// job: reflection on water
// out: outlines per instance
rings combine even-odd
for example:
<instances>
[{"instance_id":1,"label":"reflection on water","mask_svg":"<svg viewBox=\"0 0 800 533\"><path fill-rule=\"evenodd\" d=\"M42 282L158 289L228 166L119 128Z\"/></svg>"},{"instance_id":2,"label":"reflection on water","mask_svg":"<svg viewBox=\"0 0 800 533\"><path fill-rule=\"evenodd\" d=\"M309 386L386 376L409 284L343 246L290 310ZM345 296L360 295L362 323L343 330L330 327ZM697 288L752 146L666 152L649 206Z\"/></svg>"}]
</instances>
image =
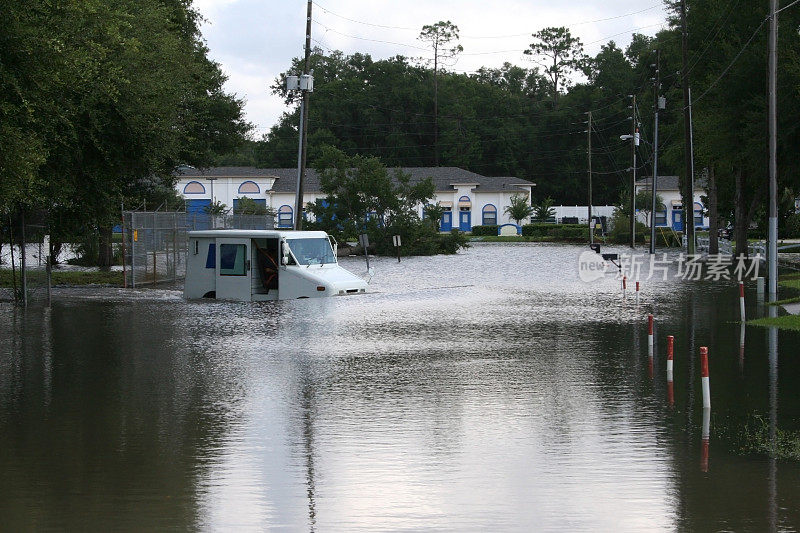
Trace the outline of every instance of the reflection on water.
<instances>
[{"instance_id":1,"label":"reflection on water","mask_svg":"<svg viewBox=\"0 0 800 533\"><path fill-rule=\"evenodd\" d=\"M61 297L50 310L36 307L23 312L0 303L0 394L0 513L9 529L228 529L353 530L398 529L787 530L800 528L800 467L795 463L758 455L742 455L726 437L755 415L769 421L769 433L800 430L799 363L793 356L798 334L750 328L745 335L738 322L738 292L735 283L642 280L640 302L622 296L619 281L607 278L587 285L578 280L577 259L583 247L526 245L478 245L457 256L374 260L373 294L346 298L260 303L185 302L164 291ZM702 417L698 347L709 346L713 413ZM674 335L674 384L668 389L666 379L666 335ZM656 342L649 352L646 314L656 315ZM363 258L343 261L353 272L364 271Z\"/></svg>"}]
</instances>

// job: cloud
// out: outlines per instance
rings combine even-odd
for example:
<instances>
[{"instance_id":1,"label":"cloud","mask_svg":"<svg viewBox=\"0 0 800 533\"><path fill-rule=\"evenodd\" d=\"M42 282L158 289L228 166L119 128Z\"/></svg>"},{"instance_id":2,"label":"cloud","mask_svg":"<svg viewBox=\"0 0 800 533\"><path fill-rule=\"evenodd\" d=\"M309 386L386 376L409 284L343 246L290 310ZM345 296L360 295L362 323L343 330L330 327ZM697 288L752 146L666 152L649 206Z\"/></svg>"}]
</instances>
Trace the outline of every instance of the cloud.
<instances>
[{"instance_id":1,"label":"cloud","mask_svg":"<svg viewBox=\"0 0 800 533\"><path fill-rule=\"evenodd\" d=\"M486 3L457 0L444 0L433 3L416 0L365 3L361 0L325 0L313 6L312 45L341 50L347 54L358 52L368 53L377 59L400 55L419 57L429 54L417 37L423 25L447 19L459 26L464 52L451 70L471 72L483 66L496 67L506 61L523 66L529 64L521 52L532 42L531 34L546 26L567 26L586 43L586 52L593 56L608 39L624 48L638 27L641 34L654 35L666 18L661 2L641 5L619 0L577 0L567 5L543 0L526 1L496 0L488 9ZM257 125L258 134L268 130L287 109L282 100L270 93L269 86L277 75L288 68L293 57L302 57L307 3L301 0L274 1L254 0L195 0L194 6L208 20L202 27L212 58L221 63L229 77L226 88L247 100L246 113L249 120Z\"/></svg>"}]
</instances>

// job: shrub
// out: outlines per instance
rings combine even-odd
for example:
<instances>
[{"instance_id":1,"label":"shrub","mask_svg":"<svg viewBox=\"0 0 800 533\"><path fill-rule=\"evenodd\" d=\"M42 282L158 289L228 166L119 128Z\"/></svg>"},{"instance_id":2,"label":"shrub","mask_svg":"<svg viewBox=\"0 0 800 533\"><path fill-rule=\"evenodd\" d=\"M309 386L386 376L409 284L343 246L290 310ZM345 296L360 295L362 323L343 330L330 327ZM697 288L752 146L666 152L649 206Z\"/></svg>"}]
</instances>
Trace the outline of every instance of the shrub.
<instances>
[{"instance_id":1,"label":"shrub","mask_svg":"<svg viewBox=\"0 0 800 533\"><path fill-rule=\"evenodd\" d=\"M785 238L800 238L800 214L793 214L788 216L785 223Z\"/></svg>"},{"instance_id":2,"label":"shrub","mask_svg":"<svg viewBox=\"0 0 800 533\"><path fill-rule=\"evenodd\" d=\"M537 223L535 224L529 224L522 226L522 235L525 236L539 238L547 238L553 240L580 241L588 238L588 226L581 224L559 224Z\"/></svg>"},{"instance_id":3,"label":"shrub","mask_svg":"<svg viewBox=\"0 0 800 533\"><path fill-rule=\"evenodd\" d=\"M478 226L473 226L472 230L471 232L473 236L498 236L499 225L480 225Z\"/></svg>"}]
</instances>

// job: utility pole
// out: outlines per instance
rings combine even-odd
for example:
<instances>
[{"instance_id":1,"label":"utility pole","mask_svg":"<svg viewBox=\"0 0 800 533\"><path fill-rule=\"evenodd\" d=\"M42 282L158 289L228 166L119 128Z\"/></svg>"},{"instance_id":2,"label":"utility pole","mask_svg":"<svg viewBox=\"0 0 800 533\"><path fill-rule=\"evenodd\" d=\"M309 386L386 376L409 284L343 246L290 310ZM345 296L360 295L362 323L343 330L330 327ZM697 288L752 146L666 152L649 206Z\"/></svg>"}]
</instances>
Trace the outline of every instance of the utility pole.
<instances>
[{"instance_id":1,"label":"utility pole","mask_svg":"<svg viewBox=\"0 0 800 533\"><path fill-rule=\"evenodd\" d=\"M769 239L768 258L768 282L769 302L775 302L777 295L777 246L778 230L777 207L777 102L777 45L778 25L777 0L770 0L770 19L768 63L769 70L768 75L768 94L769 162L768 166L769 182L769 218L768 235Z\"/></svg>"},{"instance_id":2,"label":"utility pole","mask_svg":"<svg viewBox=\"0 0 800 533\"><path fill-rule=\"evenodd\" d=\"M302 230L303 220L303 186L306 170L307 148L308 110L309 101L310 83L309 73L310 67L311 37L312 7L313 0L308 0L307 5L307 13L305 43L305 58L303 72L303 77L306 81L305 85L301 82L300 86L302 93L300 127L299 133L300 141L300 148L299 152L297 190L295 213L295 230Z\"/></svg>"},{"instance_id":3,"label":"utility pole","mask_svg":"<svg viewBox=\"0 0 800 533\"><path fill-rule=\"evenodd\" d=\"M636 166L636 148L638 144L638 132L636 116L636 95L632 95L632 115L631 140L632 162L631 173L630 196L630 212L631 248L635 248L636 208L635 202Z\"/></svg>"},{"instance_id":4,"label":"utility pole","mask_svg":"<svg viewBox=\"0 0 800 533\"><path fill-rule=\"evenodd\" d=\"M655 254L656 226L655 221L657 205L658 158L658 134L659 110L661 105L660 92L660 50L656 50L655 76L654 79L654 150L653 161L652 194L651 217L650 254Z\"/></svg>"},{"instance_id":5,"label":"utility pole","mask_svg":"<svg viewBox=\"0 0 800 533\"><path fill-rule=\"evenodd\" d=\"M682 188L684 215L684 227L687 240L687 252L690 256L695 254L694 207L694 198L693 183L694 185L691 122L691 106L688 64L688 34L686 18L686 0L681 0L680 7L682 34L682 71L681 82L683 93L684 123L684 147L685 171L686 177Z\"/></svg>"},{"instance_id":6,"label":"utility pole","mask_svg":"<svg viewBox=\"0 0 800 533\"><path fill-rule=\"evenodd\" d=\"M588 170L588 214L589 236L590 244L594 242L593 239L594 230L592 216L592 134L592 112L588 111L587 144Z\"/></svg>"}]
</instances>

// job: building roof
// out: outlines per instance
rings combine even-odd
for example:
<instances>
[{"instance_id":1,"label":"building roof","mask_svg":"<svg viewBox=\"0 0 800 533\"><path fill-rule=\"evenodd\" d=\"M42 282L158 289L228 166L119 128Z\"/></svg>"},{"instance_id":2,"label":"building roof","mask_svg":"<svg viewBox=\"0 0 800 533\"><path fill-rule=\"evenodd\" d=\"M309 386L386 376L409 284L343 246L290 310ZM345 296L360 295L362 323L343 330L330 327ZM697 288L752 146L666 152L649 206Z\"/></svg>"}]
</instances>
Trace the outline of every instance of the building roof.
<instances>
[{"instance_id":1,"label":"building roof","mask_svg":"<svg viewBox=\"0 0 800 533\"><path fill-rule=\"evenodd\" d=\"M262 169L254 167L237 166L213 167L206 169L199 169L187 166L181 166L176 170L175 175L179 177L198 178L202 179L217 178L258 178L275 177L268 171L271 169Z\"/></svg>"},{"instance_id":2,"label":"building roof","mask_svg":"<svg viewBox=\"0 0 800 533\"><path fill-rule=\"evenodd\" d=\"M410 175L412 184L417 183L429 177L432 178L436 191L454 191L453 184L477 184L476 192L495 192L514 191L518 186L531 187L536 184L516 177L488 177L456 167L400 167L401 171ZM180 177L204 179L215 178L277 178L271 190L273 192L295 193L296 189L297 168L217 167L201 170L190 167L180 167L175 174ZM307 169L304 184L304 193L321 193L320 177L314 169ZM391 176L394 169L388 169Z\"/></svg>"},{"instance_id":3,"label":"building roof","mask_svg":"<svg viewBox=\"0 0 800 533\"><path fill-rule=\"evenodd\" d=\"M679 176L658 176L657 189L660 190L672 190L679 191ZM649 190L652 186L652 176L648 176L637 179L637 186L644 187ZM705 189L706 185L706 180L702 177L695 179L695 187Z\"/></svg>"}]
</instances>

